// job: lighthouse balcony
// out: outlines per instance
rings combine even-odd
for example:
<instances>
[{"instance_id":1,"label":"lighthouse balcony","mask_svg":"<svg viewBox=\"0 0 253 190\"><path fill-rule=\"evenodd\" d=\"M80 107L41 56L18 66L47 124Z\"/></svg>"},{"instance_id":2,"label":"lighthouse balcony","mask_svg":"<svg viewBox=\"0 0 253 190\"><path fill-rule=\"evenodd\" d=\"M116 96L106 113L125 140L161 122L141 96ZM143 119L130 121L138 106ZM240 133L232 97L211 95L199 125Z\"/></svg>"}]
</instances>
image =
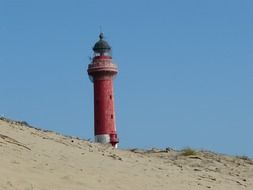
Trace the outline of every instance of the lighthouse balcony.
<instances>
[{"instance_id":1,"label":"lighthouse balcony","mask_svg":"<svg viewBox=\"0 0 253 190\"><path fill-rule=\"evenodd\" d=\"M88 66L88 72L89 74L94 72L105 71L113 72L117 73L118 69L117 65L112 63L111 61L105 60L100 60L98 61L94 61L90 64Z\"/></svg>"}]
</instances>

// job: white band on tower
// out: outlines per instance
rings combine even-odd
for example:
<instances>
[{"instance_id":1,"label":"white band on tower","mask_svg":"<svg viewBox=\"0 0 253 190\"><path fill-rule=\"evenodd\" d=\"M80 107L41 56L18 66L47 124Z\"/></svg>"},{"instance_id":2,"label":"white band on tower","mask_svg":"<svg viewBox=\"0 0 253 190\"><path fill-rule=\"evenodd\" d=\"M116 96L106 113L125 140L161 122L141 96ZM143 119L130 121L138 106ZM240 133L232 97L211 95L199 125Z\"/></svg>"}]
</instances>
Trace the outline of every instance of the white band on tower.
<instances>
[{"instance_id":1,"label":"white band on tower","mask_svg":"<svg viewBox=\"0 0 253 190\"><path fill-rule=\"evenodd\" d=\"M108 134L105 134L101 135L95 135L95 142L101 143L104 144L110 143L110 136Z\"/></svg>"}]
</instances>

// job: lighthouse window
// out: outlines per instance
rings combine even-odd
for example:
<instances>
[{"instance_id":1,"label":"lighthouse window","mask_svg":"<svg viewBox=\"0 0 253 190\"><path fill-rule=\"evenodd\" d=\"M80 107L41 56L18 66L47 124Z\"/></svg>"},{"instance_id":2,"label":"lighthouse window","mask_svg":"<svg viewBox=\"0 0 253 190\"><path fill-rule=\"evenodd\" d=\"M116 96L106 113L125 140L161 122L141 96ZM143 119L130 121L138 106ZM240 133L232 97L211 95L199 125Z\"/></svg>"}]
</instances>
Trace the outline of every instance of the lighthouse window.
<instances>
[{"instance_id":1,"label":"lighthouse window","mask_svg":"<svg viewBox=\"0 0 253 190\"><path fill-rule=\"evenodd\" d=\"M113 119L113 114L111 114L111 119Z\"/></svg>"},{"instance_id":2,"label":"lighthouse window","mask_svg":"<svg viewBox=\"0 0 253 190\"><path fill-rule=\"evenodd\" d=\"M112 99L112 95L110 95L110 99Z\"/></svg>"}]
</instances>

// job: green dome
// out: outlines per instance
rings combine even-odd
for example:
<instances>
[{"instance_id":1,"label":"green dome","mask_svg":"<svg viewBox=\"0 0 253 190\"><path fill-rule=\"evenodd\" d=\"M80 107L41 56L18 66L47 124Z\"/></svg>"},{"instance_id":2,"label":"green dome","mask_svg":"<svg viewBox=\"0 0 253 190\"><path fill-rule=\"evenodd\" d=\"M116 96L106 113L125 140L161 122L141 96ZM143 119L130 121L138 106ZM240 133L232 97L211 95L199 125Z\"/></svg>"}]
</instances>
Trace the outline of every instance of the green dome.
<instances>
[{"instance_id":1,"label":"green dome","mask_svg":"<svg viewBox=\"0 0 253 190\"><path fill-rule=\"evenodd\" d=\"M95 53L99 53L102 54L107 53L111 51L111 48L107 41L104 40L103 37L104 39L103 33L100 33L99 37L100 39L101 40L97 41L93 48L93 50Z\"/></svg>"}]
</instances>

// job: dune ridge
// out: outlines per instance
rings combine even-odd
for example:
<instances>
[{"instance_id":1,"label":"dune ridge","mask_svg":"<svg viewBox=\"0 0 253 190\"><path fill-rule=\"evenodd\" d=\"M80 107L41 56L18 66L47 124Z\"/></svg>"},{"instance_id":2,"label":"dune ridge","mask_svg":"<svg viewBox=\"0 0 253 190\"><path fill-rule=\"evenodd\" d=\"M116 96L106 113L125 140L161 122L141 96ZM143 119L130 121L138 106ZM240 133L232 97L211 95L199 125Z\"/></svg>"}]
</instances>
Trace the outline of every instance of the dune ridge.
<instances>
[{"instance_id":1,"label":"dune ridge","mask_svg":"<svg viewBox=\"0 0 253 190\"><path fill-rule=\"evenodd\" d=\"M108 145L102 145L73 137L65 136L55 132L34 128L27 123L0 117L0 190L70 190L114 190L118 189L127 190L186 190L210 189L221 190L238 190L242 189L249 190L253 190L253 161L249 158L244 156L240 157L230 156L215 153L207 151L197 151L187 154L183 151L178 151L168 148L163 150L157 149L146 150L136 149L127 150L115 149Z\"/></svg>"}]
</instances>

